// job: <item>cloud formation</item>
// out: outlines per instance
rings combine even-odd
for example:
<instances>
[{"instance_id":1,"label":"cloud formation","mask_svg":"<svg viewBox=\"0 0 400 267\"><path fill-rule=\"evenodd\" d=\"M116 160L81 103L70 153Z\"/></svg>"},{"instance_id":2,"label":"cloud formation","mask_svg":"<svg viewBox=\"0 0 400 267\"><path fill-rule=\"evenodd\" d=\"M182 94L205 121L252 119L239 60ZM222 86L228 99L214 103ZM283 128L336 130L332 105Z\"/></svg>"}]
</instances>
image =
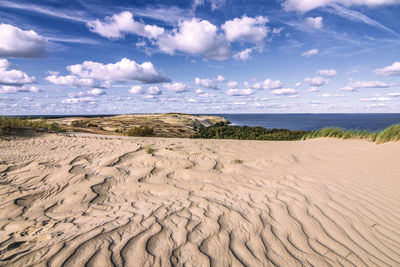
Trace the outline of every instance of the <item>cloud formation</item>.
<instances>
[{"instance_id":1,"label":"cloud formation","mask_svg":"<svg viewBox=\"0 0 400 267\"><path fill-rule=\"evenodd\" d=\"M383 67L385 68L376 69L374 72L379 75L386 76L400 76L400 62L396 61L398 62L394 62L391 66Z\"/></svg>"},{"instance_id":2,"label":"cloud formation","mask_svg":"<svg viewBox=\"0 0 400 267\"><path fill-rule=\"evenodd\" d=\"M326 77L333 77L337 75L337 71L333 69L327 69L325 70L320 70L319 69L318 74Z\"/></svg>"},{"instance_id":3,"label":"cloud formation","mask_svg":"<svg viewBox=\"0 0 400 267\"><path fill-rule=\"evenodd\" d=\"M312 49L302 53L301 56L306 57L308 57L319 54L319 50L315 48L313 49Z\"/></svg>"},{"instance_id":4,"label":"cloud formation","mask_svg":"<svg viewBox=\"0 0 400 267\"><path fill-rule=\"evenodd\" d=\"M384 82L378 81L350 81L348 85L340 89L343 91L356 91L359 89L382 88L387 88L397 85L395 84L388 84Z\"/></svg>"},{"instance_id":5,"label":"cloud formation","mask_svg":"<svg viewBox=\"0 0 400 267\"><path fill-rule=\"evenodd\" d=\"M125 11L118 14L114 14L113 16L105 18L104 22L97 20L86 22L89 30L102 36L111 39L118 39L122 38L127 34L134 34L145 37L150 38L156 38L165 32L164 28L153 25L147 25L141 22L135 21L132 13L128 11Z\"/></svg>"},{"instance_id":6,"label":"cloud formation","mask_svg":"<svg viewBox=\"0 0 400 267\"><path fill-rule=\"evenodd\" d=\"M195 83L196 85L204 88L216 90L220 88L216 83L214 80L208 79L201 79L197 77L195 79Z\"/></svg>"},{"instance_id":7,"label":"cloud formation","mask_svg":"<svg viewBox=\"0 0 400 267\"><path fill-rule=\"evenodd\" d=\"M231 56L230 45L223 34L218 33L218 28L206 20L202 20L195 18L185 21L179 23L178 29L174 29L171 33L162 36L157 43L160 50L168 54L172 55L177 51L183 52L189 54L202 55L208 58L223 60Z\"/></svg>"},{"instance_id":8,"label":"cloud formation","mask_svg":"<svg viewBox=\"0 0 400 267\"><path fill-rule=\"evenodd\" d=\"M382 5L400 4L399 0L285 0L282 5L286 11L295 11L304 13L317 8L331 5L336 4L341 4L346 6L361 5L365 5L370 7L374 7Z\"/></svg>"},{"instance_id":9,"label":"cloud formation","mask_svg":"<svg viewBox=\"0 0 400 267\"><path fill-rule=\"evenodd\" d=\"M47 41L46 39L35 32L36 31L30 30L26 31L11 25L2 23L0 26L0 34L1 38L0 45L0 57L8 57L31 58L40 57L44 54Z\"/></svg>"},{"instance_id":10,"label":"cloud formation","mask_svg":"<svg viewBox=\"0 0 400 267\"><path fill-rule=\"evenodd\" d=\"M318 29L322 29L323 27L323 18L321 17L306 17L304 20L305 23L308 28L316 30Z\"/></svg>"},{"instance_id":11,"label":"cloud formation","mask_svg":"<svg viewBox=\"0 0 400 267\"><path fill-rule=\"evenodd\" d=\"M3 68L0 68L0 85L15 86L21 86L27 84L35 83L36 82L36 78L32 76L32 77L28 75L24 72L19 70Z\"/></svg>"},{"instance_id":12,"label":"cloud formation","mask_svg":"<svg viewBox=\"0 0 400 267\"><path fill-rule=\"evenodd\" d=\"M170 91L172 91L178 93L186 92L188 89L187 85L183 83L177 82L173 83L166 83L162 86Z\"/></svg>"},{"instance_id":13,"label":"cloud formation","mask_svg":"<svg viewBox=\"0 0 400 267\"><path fill-rule=\"evenodd\" d=\"M240 18L236 18L232 20L227 21L220 27L225 31L226 39L231 42L238 41L243 41L255 43L259 43L265 39L269 31L269 29L265 24L269 21L267 17L259 16L252 18L245 15Z\"/></svg>"},{"instance_id":14,"label":"cloud formation","mask_svg":"<svg viewBox=\"0 0 400 267\"><path fill-rule=\"evenodd\" d=\"M297 90L289 88L284 88L280 89L276 89L271 91L272 94L276 95L280 95L289 96L298 94Z\"/></svg>"},{"instance_id":15,"label":"cloud formation","mask_svg":"<svg viewBox=\"0 0 400 267\"><path fill-rule=\"evenodd\" d=\"M248 96L254 94L254 91L255 90L247 88L249 89L229 89L226 93L228 94L226 95L233 96Z\"/></svg>"}]
</instances>

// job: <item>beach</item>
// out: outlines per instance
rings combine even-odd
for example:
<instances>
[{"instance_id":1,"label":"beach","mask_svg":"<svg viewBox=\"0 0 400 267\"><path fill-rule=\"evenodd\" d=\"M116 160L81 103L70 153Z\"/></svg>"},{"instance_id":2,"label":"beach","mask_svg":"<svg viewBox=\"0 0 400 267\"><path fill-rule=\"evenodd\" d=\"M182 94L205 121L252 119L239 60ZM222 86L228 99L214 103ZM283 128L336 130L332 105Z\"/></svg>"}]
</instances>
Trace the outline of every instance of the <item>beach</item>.
<instances>
[{"instance_id":1,"label":"beach","mask_svg":"<svg viewBox=\"0 0 400 267\"><path fill-rule=\"evenodd\" d=\"M400 266L400 142L380 144L360 140L314 139L303 141L248 141L106 136L87 134L47 134L39 136L0 141L0 266L257 266Z\"/></svg>"}]
</instances>

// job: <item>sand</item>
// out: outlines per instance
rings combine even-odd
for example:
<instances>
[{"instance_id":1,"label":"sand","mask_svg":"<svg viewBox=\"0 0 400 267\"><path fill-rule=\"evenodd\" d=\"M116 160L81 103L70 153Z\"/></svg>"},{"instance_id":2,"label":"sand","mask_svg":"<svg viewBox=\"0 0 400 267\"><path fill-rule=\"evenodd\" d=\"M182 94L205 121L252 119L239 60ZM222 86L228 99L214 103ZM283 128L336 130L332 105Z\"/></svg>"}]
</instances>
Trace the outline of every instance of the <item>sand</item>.
<instances>
[{"instance_id":1,"label":"sand","mask_svg":"<svg viewBox=\"0 0 400 267\"><path fill-rule=\"evenodd\" d=\"M0 142L0 265L7 266L276 266L400 266L400 143L375 144L364 141L325 139L291 142L276 142L142 138L114 138L80 135L74 137L47 135L42 137ZM154 148L153 154L146 154L146 146Z\"/></svg>"}]
</instances>

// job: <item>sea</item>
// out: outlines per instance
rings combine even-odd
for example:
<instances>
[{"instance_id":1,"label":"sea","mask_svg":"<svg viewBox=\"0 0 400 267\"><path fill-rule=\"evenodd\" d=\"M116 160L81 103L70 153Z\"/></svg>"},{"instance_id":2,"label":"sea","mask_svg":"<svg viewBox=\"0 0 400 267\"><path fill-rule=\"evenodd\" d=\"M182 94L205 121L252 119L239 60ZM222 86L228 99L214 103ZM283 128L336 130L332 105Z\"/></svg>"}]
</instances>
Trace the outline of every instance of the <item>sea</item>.
<instances>
[{"instance_id":1,"label":"sea","mask_svg":"<svg viewBox=\"0 0 400 267\"><path fill-rule=\"evenodd\" d=\"M375 131L384 129L394 124L400 124L400 113L367 113L327 114L288 114L212 114L221 116L230 121L232 125L245 126L258 126L266 128L271 128L297 130L315 130L327 127L339 127L345 129L355 129Z\"/></svg>"}]
</instances>

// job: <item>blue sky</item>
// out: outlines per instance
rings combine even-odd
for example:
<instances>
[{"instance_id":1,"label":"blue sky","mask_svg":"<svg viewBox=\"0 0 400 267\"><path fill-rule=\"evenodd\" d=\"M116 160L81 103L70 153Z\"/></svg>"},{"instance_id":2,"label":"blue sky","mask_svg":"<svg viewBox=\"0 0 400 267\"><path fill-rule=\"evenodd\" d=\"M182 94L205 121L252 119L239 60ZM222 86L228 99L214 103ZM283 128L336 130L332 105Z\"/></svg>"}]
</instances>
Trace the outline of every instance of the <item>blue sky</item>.
<instances>
[{"instance_id":1,"label":"blue sky","mask_svg":"<svg viewBox=\"0 0 400 267\"><path fill-rule=\"evenodd\" d=\"M69 1L46 0L35 1L5 0L0 2L0 115L33 114L108 114L156 112L219 113L297 113L354 112L400 112L400 26L398 16L400 12L400 0L287 0L267 1L211 0L175 1L104 1L73 0Z\"/></svg>"}]
</instances>

